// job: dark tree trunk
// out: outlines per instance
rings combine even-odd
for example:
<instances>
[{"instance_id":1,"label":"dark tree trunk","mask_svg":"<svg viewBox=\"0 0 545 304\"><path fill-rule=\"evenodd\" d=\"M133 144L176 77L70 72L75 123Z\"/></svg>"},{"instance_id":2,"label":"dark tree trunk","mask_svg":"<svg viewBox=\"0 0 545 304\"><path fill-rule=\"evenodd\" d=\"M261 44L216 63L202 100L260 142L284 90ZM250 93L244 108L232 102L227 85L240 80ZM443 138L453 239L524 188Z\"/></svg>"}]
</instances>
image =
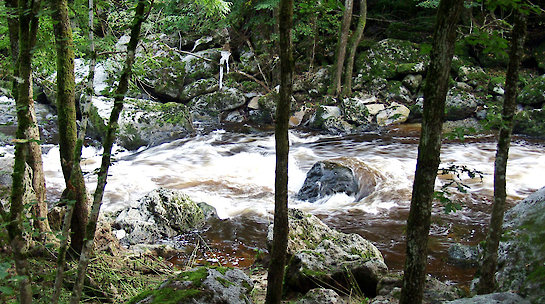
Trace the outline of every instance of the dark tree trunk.
<instances>
[{"instance_id":1,"label":"dark tree trunk","mask_svg":"<svg viewBox=\"0 0 545 304\"><path fill-rule=\"evenodd\" d=\"M352 14L353 6L353 0L345 0L345 5L341 27L341 30L338 44L336 52L336 56L334 66L333 64L331 87L330 85L329 93L334 96L338 96L341 92L341 83L344 64L345 59L346 55L346 51L350 30L350 26Z\"/></svg>"},{"instance_id":2,"label":"dark tree trunk","mask_svg":"<svg viewBox=\"0 0 545 304\"><path fill-rule=\"evenodd\" d=\"M422 128L418 151L417 165L413 187L410 212L407 224L407 245L402 292L400 300L400 304L418 304L422 302L427 260L427 246L435 181L440 160L441 136L446 96L448 89L448 83L450 67L452 59L458 19L463 6L463 0L442 0L439 5L436 21L433 43L425 90Z\"/></svg>"},{"instance_id":3,"label":"dark tree trunk","mask_svg":"<svg viewBox=\"0 0 545 304\"><path fill-rule=\"evenodd\" d=\"M350 96L352 93L352 79L354 64L357 48L362 38L364 30L366 25L367 15L367 0L360 0L360 15L356 29L352 35L349 42L348 54L347 61L345 69L345 78L343 90L343 96Z\"/></svg>"},{"instance_id":4,"label":"dark tree trunk","mask_svg":"<svg viewBox=\"0 0 545 304\"><path fill-rule=\"evenodd\" d=\"M505 88L505 95L502 113L502 123L500 127L495 163L494 180L494 201L486 243L485 249L478 287L478 294L492 293L496 288L495 275L497 264L497 253L501 236L506 199L506 171L513 124L513 120L516 108L517 89L519 76L519 68L522 56L526 31L526 16L519 12L515 12L515 23L512 32L508 69L507 70Z\"/></svg>"},{"instance_id":5,"label":"dark tree trunk","mask_svg":"<svg viewBox=\"0 0 545 304\"><path fill-rule=\"evenodd\" d=\"M98 175L96 189L94 195L93 203L86 230L86 235L79 261L77 275L70 302L72 304L77 304L81 298L84 280L87 268L92 251L97 223L107 178L109 167L111 163L111 153L118 127L118 122L120 114L123 108L123 101L129 85L129 80L132 73L132 66L134 62L136 50L138 44L142 24L145 18L145 10L148 0L139 0L135 12L134 21L131 29L130 40L127 46L127 56L118 85L114 95L114 106L110 116L107 133L104 139L103 145L104 149L101 165ZM152 1L150 5L150 10L153 3Z\"/></svg>"},{"instance_id":6,"label":"dark tree trunk","mask_svg":"<svg viewBox=\"0 0 545 304\"><path fill-rule=\"evenodd\" d=\"M78 256L81 252L88 216L88 201L83 176L79 167L72 172L74 165L74 153L76 145L77 132L76 119L75 86L74 63L74 46L72 36L72 31L68 14L68 5L66 0L53 0L52 3L53 12L52 16L56 47L57 57L57 111L59 131L59 144L61 165L66 186L66 190L64 193L64 199L75 201L75 204L71 221L71 245L72 253Z\"/></svg>"},{"instance_id":7,"label":"dark tree trunk","mask_svg":"<svg viewBox=\"0 0 545 304\"><path fill-rule=\"evenodd\" d=\"M289 150L288 127L292 90L293 68L293 59L291 33L293 18L293 0L281 0L279 8L279 19L280 55L281 67L279 99L277 101L275 134L276 154L275 193L275 206L273 240L268 276L268 282L266 298L266 304L272 304L281 303L282 295L282 288L287 247L288 235L288 161Z\"/></svg>"}]
</instances>

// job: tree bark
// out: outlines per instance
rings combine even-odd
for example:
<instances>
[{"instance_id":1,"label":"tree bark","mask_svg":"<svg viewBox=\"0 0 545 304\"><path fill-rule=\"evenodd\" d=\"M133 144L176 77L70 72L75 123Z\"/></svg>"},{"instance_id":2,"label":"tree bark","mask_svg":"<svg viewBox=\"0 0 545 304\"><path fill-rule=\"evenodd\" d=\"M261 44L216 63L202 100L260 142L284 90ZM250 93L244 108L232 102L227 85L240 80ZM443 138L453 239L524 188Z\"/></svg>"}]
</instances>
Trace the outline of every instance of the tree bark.
<instances>
[{"instance_id":1,"label":"tree bark","mask_svg":"<svg viewBox=\"0 0 545 304\"><path fill-rule=\"evenodd\" d=\"M494 201L484 253L483 261L480 271L480 277L478 287L478 294L492 293L496 288L495 275L497 264L497 254L502 231L503 219L505 210L506 198L506 169L513 125L513 120L516 108L516 102L519 73L519 68L522 56L526 31L526 16L516 10L514 27L512 31L509 62L506 77L504 102L502 112L502 122L499 133L495 163L494 180Z\"/></svg>"},{"instance_id":2,"label":"tree bark","mask_svg":"<svg viewBox=\"0 0 545 304\"><path fill-rule=\"evenodd\" d=\"M32 212L35 219L34 226L40 232L39 239L43 240L46 233L51 231L47 218L47 205L45 201L45 179L43 171L42 153L39 141L40 137L37 121L35 114L34 103L32 99L32 79L30 79L30 86L28 96L30 96L30 101L25 101L28 105L28 115L32 123L28 125L25 131L28 139L29 137L37 140L30 142L24 147L28 150L26 154L26 162L33 169L32 180L32 187L36 195L36 203L32 208ZM20 47L19 33L20 29L19 26L20 16L15 13L18 9L19 4L17 0L6 0L6 6L8 9L8 26L10 42L10 52L12 60L14 78L12 84L13 88L12 92L13 98L17 101L19 98L18 90L19 66L18 60ZM36 17L36 22L26 27L27 33L20 34L28 39L29 47L33 48L35 42L38 22ZM37 5L38 9L40 4L38 0L31 5ZM32 22L29 18L25 18L26 22Z\"/></svg>"},{"instance_id":3,"label":"tree bark","mask_svg":"<svg viewBox=\"0 0 545 304\"><path fill-rule=\"evenodd\" d=\"M448 83L450 67L452 59L458 19L463 6L463 0L441 0L437 14L430 63L428 70L426 86L424 92L424 104L422 128L418 151L417 166L414 179L410 211L407 223L407 237L406 258L400 304L418 304L422 302L425 279L425 270L427 262L427 246L435 181L440 160L441 134Z\"/></svg>"},{"instance_id":4,"label":"tree bark","mask_svg":"<svg viewBox=\"0 0 545 304\"><path fill-rule=\"evenodd\" d=\"M360 15L356 29L352 35L349 42L348 54L347 61L345 69L345 78L343 90L343 96L350 96L352 93L352 79L354 64L357 48L362 38L364 30L366 25L367 15L367 0L360 0Z\"/></svg>"},{"instance_id":5,"label":"tree bark","mask_svg":"<svg viewBox=\"0 0 545 304\"><path fill-rule=\"evenodd\" d=\"M275 193L275 209L274 220L273 241L271 253L271 259L268 272L268 282L266 300L266 304L276 304L281 303L282 295L282 288L286 259L286 255L289 229L288 224L288 166L289 144L288 135L290 106L292 93L293 65L294 65L292 50L291 32L293 20L293 0L280 0L278 23L279 21L280 55L281 69L279 98L277 102L275 134L276 154Z\"/></svg>"},{"instance_id":6,"label":"tree bark","mask_svg":"<svg viewBox=\"0 0 545 304\"><path fill-rule=\"evenodd\" d=\"M81 252L88 216L88 200L86 192L84 178L78 165L73 173L74 161L74 153L76 145L77 132L76 119L75 86L74 63L74 47L72 35L72 31L68 14L68 5L66 0L53 0L52 3L53 12L52 16L56 47L57 57L57 111L59 131L59 138L60 160L64 178L66 185L66 190L63 194L63 199L72 200L76 201L73 210L74 215L71 220L71 250L77 257Z\"/></svg>"},{"instance_id":7,"label":"tree bark","mask_svg":"<svg viewBox=\"0 0 545 304\"><path fill-rule=\"evenodd\" d=\"M341 93L341 83L344 63L346 55L346 51L350 29L351 20L353 7L353 0L345 0L345 5L341 27L341 31L337 48L336 55L336 60L333 66L331 86L329 90L330 95L337 96Z\"/></svg>"},{"instance_id":8,"label":"tree bark","mask_svg":"<svg viewBox=\"0 0 545 304\"><path fill-rule=\"evenodd\" d=\"M14 259L17 273L21 278L19 282L19 301L24 304L32 302L31 278L26 253L28 244L23 236L22 223L25 218L23 213L24 205L28 203L24 201L24 179L26 163L34 164L30 155L36 151L33 146L39 146L39 137L35 137L36 133L28 130L37 128L33 113L34 105L32 98L32 72L31 68L32 50L35 44L38 22L37 14L40 7L40 1L29 2L25 1L10 1L8 5L12 8L18 7L18 33L16 34L10 28L10 39L17 39L17 43L10 41L12 47L18 45L16 49L11 50L13 56L17 55L13 76L18 80L14 82L14 93L18 123L16 134L15 157L12 178L12 190L10 198L10 204L9 223L7 227L8 236ZM12 26L16 23L11 19L8 26ZM41 164L41 150L40 152L40 166Z\"/></svg>"},{"instance_id":9,"label":"tree bark","mask_svg":"<svg viewBox=\"0 0 545 304\"><path fill-rule=\"evenodd\" d=\"M139 0L135 11L135 15L133 25L131 29L130 40L127 47L127 56L117 89L114 95L114 104L108 126L108 130L103 143L104 150L96 188L91 212L86 230L86 235L78 266L78 271L71 298L70 304L78 304L81 297L86 271L92 251L97 223L107 178L109 167L111 163L111 153L118 127L118 120L123 107L123 100L128 89L129 81L135 56L136 49L139 39L142 24L145 18L144 10L145 11L147 0ZM153 5L153 0L150 5Z\"/></svg>"}]
</instances>

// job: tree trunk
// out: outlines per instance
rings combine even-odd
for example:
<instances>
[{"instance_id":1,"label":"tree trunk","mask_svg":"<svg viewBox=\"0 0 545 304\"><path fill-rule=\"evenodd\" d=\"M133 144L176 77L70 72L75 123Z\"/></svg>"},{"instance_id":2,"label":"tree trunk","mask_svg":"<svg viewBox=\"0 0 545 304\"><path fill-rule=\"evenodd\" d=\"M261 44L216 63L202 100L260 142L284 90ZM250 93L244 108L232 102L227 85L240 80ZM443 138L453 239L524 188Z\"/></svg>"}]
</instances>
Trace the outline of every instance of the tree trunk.
<instances>
[{"instance_id":1,"label":"tree trunk","mask_svg":"<svg viewBox=\"0 0 545 304\"><path fill-rule=\"evenodd\" d=\"M25 131L27 138L37 139L24 146L28 150L26 154L26 162L33 169L32 180L32 187L36 195L36 203L32 209L33 216L35 217L34 226L40 232L39 239L44 239L45 233L51 231L47 218L47 205L45 201L45 179L43 171L42 153L39 141L40 137L37 121L35 114L34 103L32 99L32 79L30 79L29 97L31 96L30 102L27 102L29 108L27 113L32 123L27 126ZM14 69L13 73L14 77L12 84L13 87L12 94L17 104L18 96L18 85L17 80L19 73L18 59L20 46L19 45L19 18L15 13L18 7L18 0L6 0L6 7L9 8L8 17L8 24L12 63ZM26 29L30 32L22 33L22 36L32 38L29 42L29 47L33 48L36 37L36 29L31 27L37 27L38 20L36 18L36 23Z\"/></svg>"},{"instance_id":2,"label":"tree trunk","mask_svg":"<svg viewBox=\"0 0 545 304\"><path fill-rule=\"evenodd\" d=\"M341 27L341 31L337 48L336 55L336 60L333 66L332 77L331 85L329 89L329 94L334 96L338 96L341 92L341 83L344 63L346 55L346 51L350 29L351 20L352 14L353 0L345 0L345 5Z\"/></svg>"},{"instance_id":3,"label":"tree trunk","mask_svg":"<svg viewBox=\"0 0 545 304\"><path fill-rule=\"evenodd\" d=\"M60 160L64 178L66 185L66 189L62 199L75 200L74 211L74 215L71 220L71 247L72 251L76 256L80 254L85 233L85 228L88 217L88 201L83 176L81 173L81 168L76 168L75 176L71 176L74 165L73 161L77 135L76 116L74 62L74 46L72 36L72 31L68 14L68 6L66 0L54 0L52 3L53 12L52 16L56 47L57 57L57 111L59 131L59 138Z\"/></svg>"},{"instance_id":4,"label":"tree trunk","mask_svg":"<svg viewBox=\"0 0 545 304\"><path fill-rule=\"evenodd\" d=\"M79 261L76 282L74 286L70 303L75 304L79 303L81 297L86 271L92 251L97 222L105 188L109 167L111 163L111 153L118 127L118 120L123 107L123 101L128 88L132 67L135 57L136 48L138 43L141 27L145 17L144 13L147 0L139 0L135 12L134 22L131 29L130 40L127 47L127 56L117 89L114 95L114 106L112 110L108 126L108 130L103 143L104 150L100 169L97 180L97 184L90 216L86 230L86 235ZM150 5L153 5L153 0Z\"/></svg>"},{"instance_id":5,"label":"tree trunk","mask_svg":"<svg viewBox=\"0 0 545 304\"><path fill-rule=\"evenodd\" d=\"M523 13L515 12L515 22L511 37L511 45L509 57L509 63L506 76L505 91L505 96L502 113L502 123L500 127L495 163L494 180L494 201L486 243L484 255L480 273L480 278L478 286L478 294L492 293L496 288L495 275L497 264L497 254L502 231L503 220L506 200L506 171L513 124L513 120L516 108L517 89L519 76L519 68L523 52L524 43L526 28L526 17Z\"/></svg>"},{"instance_id":6,"label":"tree trunk","mask_svg":"<svg viewBox=\"0 0 545 304\"><path fill-rule=\"evenodd\" d=\"M345 78L343 90L343 96L350 96L352 93L352 79L354 64L357 48L362 38L364 30L366 25L367 13L367 0L360 0L360 15L356 29L350 38L349 45L347 61L345 71Z\"/></svg>"},{"instance_id":7,"label":"tree trunk","mask_svg":"<svg viewBox=\"0 0 545 304\"><path fill-rule=\"evenodd\" d=\"M273 240L268 276L268 282L266 298L266 304L272 304L281 303L282 295L282 288L286 258L287 245L289 228L288 227L288 159L289 151L288 128L292 90L293 68L294 60L293 62L291 32L293 19L293 0L281 0L279 8L279 18L280 58L281 64L280 87L279 98L277 102L275 134L276 154L275 195L275 206Z\"/></svg>"},{"instance_id":8,"label":"tree trunk","mask_svg":"<svg viewBox=\"0 0 545 304\"><path fill-rule=\"evenodd\" d=\"M10 198L10 204L9 223L7 227L8 235L15 263L17 275L21 277L19 284L19 301L24 304L32 302L31 278L26 257L27 243L23 236L22 223L25 218L23 213L24 205L28 203L24 201L24 179L26 162L32 159L29 155L35 152L30 146L38 145L39 137L35 137L35 132L28 131L36 126L35 117L32 112L34 108L32 97L32 72L31 68L32 50L34 46L38 24L37 14L40 6L40 0L29 3L25 1L10 1L8 5L12 8L18 7L18 34L15 35L10 28L10 39L17 39L17 43L10 41L12 48L18 44L17 50L11 49L12 55L17 55L17 59L15 64L14 75L19 81L15 82L14 95L16 103L17 117L18 122L16 135L15 158L12 179L12 190ZM9 23L10 27L15 24L12 19ZM40 152L40 166L41 164L41 150Z\"/></svg>"},{"instance_id":9,"label":"tree trunk","mask_svg":"<svg viewBox=\"0 0 545 304\"><path fill-rule=\"evenodd\" d=\"M430 57L430 64L428 69L426 86L424 92L424 103L422 128L418 151L417 166L414 179L410 211L407 223L407 244L403 283L400 304L418 304L422 302L425 279L425 270L427 262L427 246L435 181L440 160L441 134L448 83L450 67L454 50L454 44L456 36L457 23L463 4L463 0L442 0L439 5L434 34L432 51Z\"/></svg>"}]
</instances>

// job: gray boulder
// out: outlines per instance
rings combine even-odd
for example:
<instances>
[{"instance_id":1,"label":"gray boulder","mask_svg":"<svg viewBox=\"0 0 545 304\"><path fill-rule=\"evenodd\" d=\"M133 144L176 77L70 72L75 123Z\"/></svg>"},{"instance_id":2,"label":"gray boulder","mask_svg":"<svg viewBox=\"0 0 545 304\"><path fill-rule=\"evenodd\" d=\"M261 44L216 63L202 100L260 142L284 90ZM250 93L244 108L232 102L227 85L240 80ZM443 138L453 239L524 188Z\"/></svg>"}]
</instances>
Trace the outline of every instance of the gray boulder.
<instances>
[{"instance_id":1,"label":"gray boulder","mask_svg":"<svg viewBox=\"0 0 545 304\"><path fill-rule=\"evenodd\" d=\"M166 103L161 103L149 100L125 98L124 103L124 107L119 120L119 131L117 140L120 145L130 150L135 150L142 146L155 145L184 137L194 131L188 108L182 104L172 102ZM107 125L113 104L113 100L105 97L97 97L93 99L90 111L90 123L89 134L95 137L102 138L107 130Z\"/></svg>"},{"instance_id":2,"label":"gray boulder","mask_svg":"<svg viewBox=\"0 0 545 304\"><path fill-rule=\"evenodd\" d=\"M445 105L445 120L459 120L467 118L474 115L477 108L480 104L480 102L475 96L475 95L468 92L457 87L452 87L449 91L446 98Z\"/></svg>"},{"instance_id":3,"label":"gray boulder","mask_svg":"<svg viewBox=\"0 0 545 304\"><path fill-rule=\"evenodd\" d=\"M504 221L504 235L498 253L498 270L496 276L500 290L505 291L514 291L528 299L533 303L545 303L545 241L545 197L545 187L530 195L508 211L506 213Z\"/></svg>"},{"instance_id":4,"label":"gray boulder","mask_svg":"<svg viewBox=\"0 0 545 304\"><path fill-rule=\"evenodd\" d=\"M183 272L177 276L165 282L157 289L144 292L131 299L130 303L142 304L159 303L177 303L200 304L248 304L252 303L250 293L253 287L253 282L245 273L238 269L221 267L213 268L202 267Z\"/></svg>"},{"instance_id":5,"label":"gray boulder","mask_svg":"<svg viewBox=\"0 0 545 304\"><path fill-rule=\"evenodd\" d=\"M357 98L344 98L342 101L342 106L344 117L347 121L351 122L357 125L360 125L369 123L369 111L364 100Z\"/></svg>"},{"instance_id":6,"label":"gray boulder","mask_svg":"<svg viewBox=\"0 0 545 304\"><path fill-rule=\"evenodd\" d=\"M329 228L314 216L295 209L289 209L289 224L290 230L288 238L288 253L291 257L287 265L285 277L285 283L288 289L305 293L309 290L323 284L327 286L342 286L349 288L355 282L366 295L373 296L378 282L382 273L386 272L387 268L381 253L373 244L357 234L345 234ZM272 224L269 228L268 239L272 243Z\"/></svg>"},{"instance_id":7,"label":"gray boulder","mask_svg":"<svg viewBox=\"0 0 545 304\"><path fill-rule=\"evenodd\" d=\"M495 293L482 295L478 295L474 297L470 298L465 298L459 299L452 301L444 302L444 304L530 304L529 301L514 293L510 292L502 292L500 293Z\"/></svg>"},{"instance_id":8,"label":"gray boulder","mask_svg":"<svg viewBox=\"0 0 545 304\"><path fill-rule=\"evenodd\" d=\"M479 262L479 255L480 257L479 249L475 246L462 245L462 244L457 243L449 247L448 252L448 259L449 263L462 267L476 267Z\"/></svg>"},{"instance_id":9,"label":"gray boulder","mask_svg":"<svg viewBox=\"0 0 545 304\"><path fill-rule=\"evenodd\" d=\"M343 304L347 303L338 293L331 289L320 288L316 288L308 291L304 297L296 301L295 304Z\"/></svg>"},{"instance_id":10,"label":"gray boulder","mask_svg":"<svg viewBox=\"0 0 545 304\"><path fill-rule=\"evenodd\" d=\"M193 99L189 104L193 114L197 114L203 116L217 117L219 115L224 112L234 110L243 106L246 102L245 96L238 90L234 88L229 88L229 89L202 95Z\"/></svg>"},{"instance_id":11,"label":"gray boulder","mask_svg":"<svg viewBox=\"0 0 545 304\"><path fill-rule=\"evenodd\" d=\"M545 136L545 104L542 108L538 109L532 109L524 110L519 112L515 115L514 124L514 132L520 134L528 135L533 137L544 138Z\"/></svg>"},{"instance_id":12,"label":"gray boulder","mask_svg":"<svg viewBox=\"0 0 545 304\"><path fill-rule=\"evenodd\" d=\"M203 203L200 205L194 202L186 195L178 191L160 188L149 193L145 196L121 211L116 217L112 226L118 230L114 233L120 237L120 242L124 245L129 245L145 243L149 244L153 244L165 239L172 238L180 234L196 229L202 228L209 217L216 217L214 208Z\"/></svg>"}]
</instances>

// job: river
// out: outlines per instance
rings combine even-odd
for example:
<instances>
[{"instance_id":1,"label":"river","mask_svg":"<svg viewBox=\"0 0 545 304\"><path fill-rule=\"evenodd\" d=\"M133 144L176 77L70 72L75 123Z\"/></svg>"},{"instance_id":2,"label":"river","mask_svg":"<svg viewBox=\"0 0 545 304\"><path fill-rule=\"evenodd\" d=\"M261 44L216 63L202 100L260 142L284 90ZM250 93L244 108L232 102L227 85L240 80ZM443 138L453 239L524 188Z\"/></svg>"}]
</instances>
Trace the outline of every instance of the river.
<instances>
[{"instance_id":1,"label":"river","mask_svg":"<svg viewBox=\"0 0 545 304\"><path fill-rule=\"evenodd\" d=\"M215 207L222 221L215 221L202 236L207 245L203 259L218 259L230 265L249 265L259 250L266 250L265 239L268 224L272 222L275 156L274 149L274 135L270 132L217 130L207 134L179 140L132 152L116 149L106 188L103 211L115 211L158 187L181 189L196 201L203 201ZM339 137L313 134L290 130L289 191L289 205L315 214L332 227L344 232L357 233L370 240L381 250L389 268L402 270L404 258L404 231L409 209L411 188L415 170L419 128L415 125L404 125L379 134ZM452 190L452 200L462 203L462 211L446 214L442 205L434 203L429 256L428 272L441 279L466 284L471 280L475 270L455 267L446 261L446 251L452 243L475 244L483 240L490 212L493 192L493 166L496 146L494 136L479 136L461 141L446 141L441 152L442 167L450 164L463 165L483 172L482 182L479 178L462 180L470 187L466 194ZM379 172L383 177L372 194L358 201L344 194L339 194L313 204L295 199L295 195L303 183L307 172L316 161L339 157L355 158ZM510 205L534 191L544 186L545 158L543 142L515 138L511 146L508 169L508 200ZM60 196L64 183L59 164L58 147L52 146L47 149L44 160L49 199L54 200ZM83 170L89 173L94 171L100 163L100 150L87 146L83 153ZM94 190L97 175L86 174L89 189ZM196 236L192 234L179 239L180 243L187 244L187 238L195 240ZM437 187L448 180L438 178ZM186 256L182 255L176 261L183 263Z\"/></svg>"}]
</instances>

